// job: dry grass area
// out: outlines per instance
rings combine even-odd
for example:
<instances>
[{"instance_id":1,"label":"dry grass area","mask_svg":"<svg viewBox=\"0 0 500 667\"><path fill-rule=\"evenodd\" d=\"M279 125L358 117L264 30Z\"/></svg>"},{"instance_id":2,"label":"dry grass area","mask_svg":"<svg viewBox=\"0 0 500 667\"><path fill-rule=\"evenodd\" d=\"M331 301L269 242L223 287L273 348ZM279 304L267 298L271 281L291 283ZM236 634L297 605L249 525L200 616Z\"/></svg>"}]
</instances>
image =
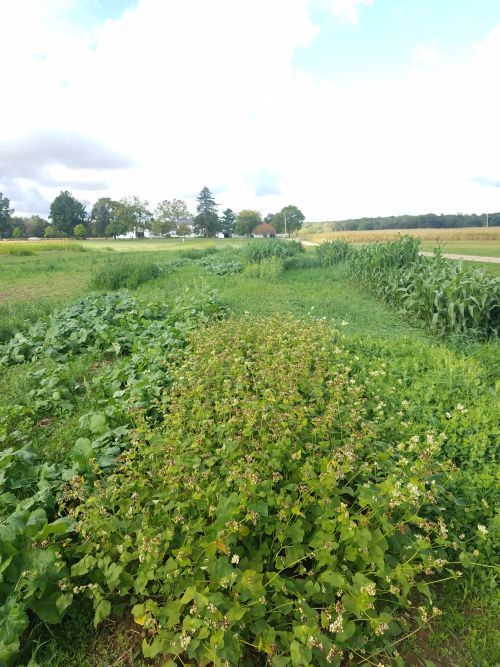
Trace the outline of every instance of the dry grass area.
<instances>
[{"instance_id":1,"label":"dry grass area","mask_svg":"<svg viewBox=\"0 0 500 667\"><path fill-rule=\"evenodd\" d=\"M396 239L402 235L410 235L418 237L423 241L445 242L452 241L500 241L500 227L436 228L430 228L382 230L333 231L319 233L307 234L307 227L301 232L300 237L313 242L319 242L327 240L337 240L342 239L354 243L383 242Z\"/></svg>"},{"instance_id":2,"label":"dry grass area","mask_svg":"<svg viewBox=\"0 0 500 667\"><path fill-rule=\"evenodd\" d=\"M81 252L86 249L79 243L72 240L43 240L31 242L32 241L21 239L5 239L0 241L0 255L23 256L28 256L39 252L56 251L76 251Z\"/></svg>"}]
</instances>

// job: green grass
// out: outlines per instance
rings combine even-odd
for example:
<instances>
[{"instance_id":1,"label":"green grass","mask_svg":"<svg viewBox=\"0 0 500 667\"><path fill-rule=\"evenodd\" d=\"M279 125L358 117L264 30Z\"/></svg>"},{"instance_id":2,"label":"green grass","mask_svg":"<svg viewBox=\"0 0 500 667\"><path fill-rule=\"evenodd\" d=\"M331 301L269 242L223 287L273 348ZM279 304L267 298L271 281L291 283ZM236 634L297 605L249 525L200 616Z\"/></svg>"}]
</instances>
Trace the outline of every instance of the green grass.
<instances>
[{"instance_id":1,"label":"green grass","mask_svg":"<svg viewBox=\"0 0 500 667\"><path fill-rule=\"evenodd\" d=\"M500 257L500 241L496 240L472 241L445 241L438 243L434 241L422 241L422 249L426 251L432 251L437 247L441 247L445 253L474 255L483 256Z\"/></svg>"},{"instance_id":2,"label":"green grass","mask_svg":"<svg viewBox=\"0 0 500 667\"><path fill-rule=\"evenodd\" d=\"M303 317L311 315L335 321L344 332L394 341L404 338L438 353L443 347L422 330L411 325L389 307L354 284L341 268L301 268L283 272L271 281L242 274L221 276L208 274L199 264L191 263L139 286L133 295L142 301L166 301L172 303L180 296L195 295L214 288L219 298L240 319L247 314L266 316L277 313ZM196 239L183 242L179 240L143 241L85 241L84 246L99 252L52 252L50 256L0 256L0 340L7 338L27 320L34 321L67 304L89 291L91 278L109 260L119 260L121 253L130 253L133 258L146 250L151 260L166 263L182 255L181 251L211 247L224 248L241 246L245 241ZM462 591L447 591L438 605L446 612L433 625L431 630L405 643L401 650L411 664L426 666L425 659L440 667L493 667L500 660L495 643L498 632L498 617L484 601L468 599L461 603ZM31 631L33 642L39 643L38 664L53 667L102 666L128 664L138 667L143 666L138 645L131 641L135 627L128 620L107 622L95 632L91 624L92 614L87 602L81 602L60 626L39 625ZM33 434L35 448L54 461L62 459L81 433L79 421L82 416L99 406L100 395L85 386L86 381L100 372L103 364L112 368L115 361L104 361L96 355L85 354L68 362L65 369L66 379L80 387L76 407L70 416L50 415ZM26 400L26 396L37 387L36 377L30 374L35 368L49 375L55 364L45 361L34 365L26 364L6 369L0 373L0 412ZM494 342L487 345L474 344L456 353L475 360L490 371L493 386L498 370L498 344ZM473 264L491 273L500 274L500 264ZM113 248L114 252L106 256L106 248Z\"/></svg>"},{"instance_id":3,"label":"green grass","mask_svg":"<svg viewBox=\"0 0 500 667\"><path fill-rule=\"evenodd\" d=\"M465 265L471 268L479 269L490 275L497 277L500 277L500 263L483 262L467 261L463 260Z\"/></svg>"},{"instance_id":4,"label":"green grass","mask_svg":"<svg viewBox=\"0 0 500 667\"><path fill-rule=\"evenodd\" d=\"M436 602L444 614L434 620L429 630L419 632L401 645L400 652L408 666L428 667L432 665L439 667L497 667L500 663L500 625L498 612L491 606L486 605L480 599L472 598L460 601L461 593L455 586L444 590Z\"/></svg>"}]
</instances>

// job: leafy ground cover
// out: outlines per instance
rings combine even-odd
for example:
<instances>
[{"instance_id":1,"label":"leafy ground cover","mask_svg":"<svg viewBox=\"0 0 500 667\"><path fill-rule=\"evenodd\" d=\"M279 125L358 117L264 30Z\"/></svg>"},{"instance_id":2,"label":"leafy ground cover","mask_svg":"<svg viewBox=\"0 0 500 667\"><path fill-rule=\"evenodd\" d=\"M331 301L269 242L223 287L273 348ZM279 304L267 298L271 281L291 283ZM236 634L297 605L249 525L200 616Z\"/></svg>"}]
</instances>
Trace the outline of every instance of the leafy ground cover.
<instances>
[{"instance_id":1,"label":"leafy ground cover","mask_svg":"<svg viewBox=\"0 0 500 667\"><path fill-rule=\"evenodd\" d=\"M424 664L425 658L437 665L494 664L500 659L490 639L498 617L492 605L498 531L496 477L498 344L470 344L463 350L434 342L351 282L343 267L320 268L312 254L283 260L277 275L212 270L211 266L246 265L242 252L225 249L215 252L204 241L193 255L171 252L150 256L164 268L158 277L139 286L132 295L95 295L26 329L2 348L6 364L0 371L0 432L4 486L0 501L2 519L16 515L15 522L0 520L2 535L16 542L16 555L2 553L3 639L7 632L23 639L17 663L26 664L33 648L37 654L30 665L82 665L197 663L204 644L242 652L228 664L259 664L267 658L282 664L316 664L328 655L316 642L343 651L343 664ZM320 528L318 518L328 522L334 546L323 563L309 543ZM338 460L351 467L330 493L323 489L324 461ZM357 597L363 584L358 574L376 585L360 618L344 596ZM404 486L402 504L382 512L395 476ZM227 509L248 533L222 525L223 503L234 494L242 497ZM214 287L233 315L227 322L209 324L222 311L207 291ZM382 557L367 561L378 543L366 535L387 526ZM210 566L186 553L187 563L178 552L185 544L195 551L206 548ZM184 597L191 586L195 596L178 606L179 624L164 608ZM363 505L367 488L378 490L381 510ZM100 253L84 253L85 266L94 268L105 259ZM294 545L305 550L303 561L289 563L287 558ZM335 596L335 576L328 584L329 572L345 578L341 596ZM129 527L130 545L123 531L109 530L114 518ZM197 596L206 597L217 611L198 601L198 613L189 614ZM283 479L272 479L273 459L283 469ZM408 590L394 579L396 570L407 577ZM409 483L422 493L412 506ZM266 515L259 492L273 500ZM350 520L343 523L340 502L346 505ZM341 625L350 631L352 636L336 638ZM242 503L257 503L250 518ZM224 587L224 571L238 578ZM382 561L393 581L382 581ZM422 571L425 557L439 561ZM30 264L36 257L6 259ZM422 490L436 492L436 504ZM238 601L239 611L225 618ZM256 573L249 586L247 569ZM288 511L284 525L277 514ZM257 485L244 475L258 475ZM345 608L340 622L337 603ZM287 598L278 610L276 598Z\"/></svg>"},{"instance_id":2,"label":"leafy ground cover","mask_svg":"<svg viewBox=\"0 0 500 667\"><path fill-rule=\"evenodd\" d=\"M160 304L141 305L127 296L111 295L102 297L90 296L67 311L58 312L46 323L40 323L2 347L1 362L3 366L28 360L52 360L58 363L48 374L41 368L28 371L24 378L25 384L32 387L28 394L4 411L0 423L0 465L2 492L0 499L0 557L2 577L0 583L0 663L9 664L20 649L20 638L29 623L28 611L47 623L59 622L74 595L57 586L65 572L72 530L63 512L57 519L56 504L66 483L73 484L80 478L90 480L96 471L109 468L126 445L133 407L142 407L143 389L148 397L148 405L159 386L169 381L164 366L169 355L181 349L187 331L205 317L210 317L218 309L209 297L202 305L189 301L175 308ZM80 437L58 462L52 461L48 452L34 446L33 435L36 430L59 417L69 418L81 404L78 397L86 388L92 397L91 404L96 411L87 412L79 417ZM65 364L83 353L115 358L125 355L124 360L87 379L76 380ZM95 326L89 329L90 320Z\"/></svg>"},{"instance_id":3,"label":"leafy ground cover","mask_svg":"<svg viewBox=\"0 0 500 667\"><path fill-rule=\"evenodd\" d=\"M435 387L427 388L427 396L414 403L420 389L407 376L409 365L393 364L392 356L408 359L402 348L389 355L386 346L363 345L359 340L347 342L322 320L309 323L289 318L232 320L197 332L185 361L172 370L172 384L153 423L139 427L133 448L123 455L120 468L86 496L78 509L79 559L71 573L88 578L98 620L130 598L135 624L144 628L143 655L173 663L176 655L199 664L248 664L264 655L275 665L339 664L349 653L370 660L392 653L408 626L406 613L414 607L412 592L418 590L426 601L414 609L423 624L440 613L433 603L432 583L461 577L462 569L489 560L498 529L493 511L475 502L473 517L455 512L455 503L466 495L470 509L477 479L461 479L473 472L478 460L491 462L495 447L484 422L483 447L478 448L476 416L484 407L481 389L466 407L456 401L464 392L452 386L436 408ZM489 476L480 489L485 502L493 503L494 475ZM478 576L489 593L494 587L490 571ZM457 471L450 461L463 466Z\"/></svg>"}]
</instances>

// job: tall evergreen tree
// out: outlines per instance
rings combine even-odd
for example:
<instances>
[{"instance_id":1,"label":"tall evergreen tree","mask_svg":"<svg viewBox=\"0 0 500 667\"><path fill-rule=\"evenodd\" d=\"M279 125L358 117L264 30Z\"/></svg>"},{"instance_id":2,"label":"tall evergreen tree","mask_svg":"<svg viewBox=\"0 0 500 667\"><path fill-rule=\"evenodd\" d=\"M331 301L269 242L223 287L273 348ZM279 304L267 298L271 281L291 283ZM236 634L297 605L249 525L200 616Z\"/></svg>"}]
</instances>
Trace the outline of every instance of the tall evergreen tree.
<instances>
[{"instance_id":1,"label":"tall evergreen tree","mask_svg":"<svg viewBox=\"0 0 500 667\"><path fill-rule=\"evenodd\" d=\"M195 232L202 234L206 237L212 237L216 235L220 228L220 223L217 211L217 205L209 188L204 186L197 197L197 214L194 220L194 226Z\"/></svg>"},{"instance_id":2,"label":"tall evergreen tree","mask_svg":"<svg viewBox=\"0 0 500 667\"><path fill-rule=\"evenodd\" d=\"M84 205L79 201L68 191L63 191L51 202L49 217L51 218L55 231L64 235L73 236L74 227L78 224L86 224L86 213Z\"/></svg>"},{"instance_id":3,"label":"tall evergreen tree","mask_svg":"<svg viewBox=\"0 0 500 667\"><path fill-rule=\"evenodd\" d=\"M11 217L14 211L10 206L10 200L6 197L0 191L0 238L3 237L10 236L12 231L11 222Z\"/></svg>"},{"instance_id":4,"label":"tall evergreen tree","mask_svg":"<svg viewBox=\"0 0 500 667\"><path fill-rule=\"evenodd\" d=\"M221 226L220 228L225 237L231 237L233 234L236 221L236 214L232 209L228 208L223 211L221 222Z\"/></svg>"}]
</instances>

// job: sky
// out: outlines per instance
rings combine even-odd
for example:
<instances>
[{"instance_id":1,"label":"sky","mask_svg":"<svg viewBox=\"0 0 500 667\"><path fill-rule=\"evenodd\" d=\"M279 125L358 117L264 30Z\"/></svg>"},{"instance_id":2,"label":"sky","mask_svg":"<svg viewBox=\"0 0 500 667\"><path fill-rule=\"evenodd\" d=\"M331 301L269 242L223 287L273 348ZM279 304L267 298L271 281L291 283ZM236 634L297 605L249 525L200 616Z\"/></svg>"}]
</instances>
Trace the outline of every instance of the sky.
<instances>
[{"instance_id":1,"label":"sky","mask_svg":"<svg viewBox=\"0 0 500 667\"><path fill-rule=\"evenodd\" d=\"M17 215L48 214L50 203L59 192L67 189L90 207L100 196L120 197L136 195L154 207L163 199L182 198L194 212L197 194L204 185L210 187L221 209L255 208L265 214L293 203L312 221L405 214L500 211L500 0L49 0L0 0L2 91L0 107L0 191L10 199Z\"/></svg>"}]
</instances>

